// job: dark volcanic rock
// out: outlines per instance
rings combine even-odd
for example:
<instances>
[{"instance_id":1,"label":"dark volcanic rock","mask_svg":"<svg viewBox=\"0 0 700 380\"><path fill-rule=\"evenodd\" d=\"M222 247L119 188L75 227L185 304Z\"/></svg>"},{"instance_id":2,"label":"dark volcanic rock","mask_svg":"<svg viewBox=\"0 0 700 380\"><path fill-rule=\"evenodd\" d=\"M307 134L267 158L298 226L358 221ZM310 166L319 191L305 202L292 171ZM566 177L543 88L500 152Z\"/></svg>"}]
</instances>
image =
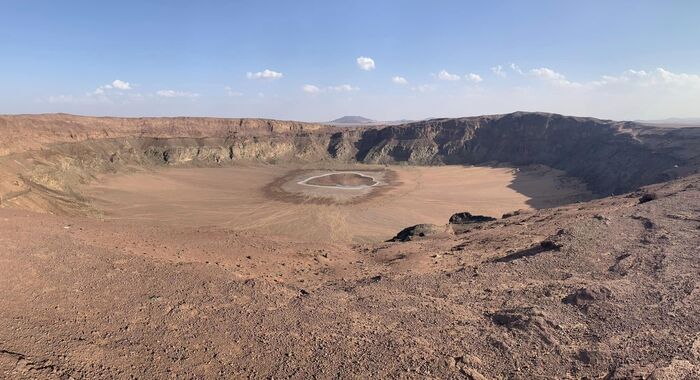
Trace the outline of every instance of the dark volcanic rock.
<instances>
[{"instance_id":1,"label":"dark volcanic rock","mask_svg":"<svg viewBox=\"0 0 700 380\"><path fill-rule=\"evenodd\" d=\"M396 236L388 241L395 242L402 242L414 240L415 238L424 237L441 233L446 231L444 227L432 224L418 224L404 229L399 232Z\"/></svg>"},{"instance_id":2,"label":"dark volcanic rock","mask_svg":"<svg viewBox=\"0 0 700 380\"><path fill-rule=\"evenodd\" d=\"M459 212L461 213L456 213L451 216L449 220L449 224L467 224L487 222L496 220L496 218L480 215L473 215L468 212Z\"/></svg>"},{"instance_id":3,"label":"dark volcanic rock","mask_svg":"<svg viewBox=\"0 0 700 380\"><path fill-rule=\"evenodd\" d=\"M520 215L520 211L518 210L510 212L508 212L503 214L501 218L504 219L506 219L515 216Z\"/></svg>"},{"instance_id":4,"label":"dark volcanic rock","mask_svg":"<svg viewBox=\"0 0 700 380\"><path fill-rule=\"evenodd\" d=\"M610 290L604 287L600 286L595 286L591 287L587 287L581 288L563 298L562 301L563 303L577 306L586 306L593 303L597 301L601 301L610 298L611 294Z\"/></svg>"},{"instance_id":5,"label":"dark volcanic rock","mask_svg":"<svg viewBox=\"0 0 700 380\"><path fill-rule=\"evenodd\" d=\"M657 199L657 197L656 193L650 192L646 193L645 193L639 198L639 202L640 204L644 203Z\"/></svg>"}]
</instances>

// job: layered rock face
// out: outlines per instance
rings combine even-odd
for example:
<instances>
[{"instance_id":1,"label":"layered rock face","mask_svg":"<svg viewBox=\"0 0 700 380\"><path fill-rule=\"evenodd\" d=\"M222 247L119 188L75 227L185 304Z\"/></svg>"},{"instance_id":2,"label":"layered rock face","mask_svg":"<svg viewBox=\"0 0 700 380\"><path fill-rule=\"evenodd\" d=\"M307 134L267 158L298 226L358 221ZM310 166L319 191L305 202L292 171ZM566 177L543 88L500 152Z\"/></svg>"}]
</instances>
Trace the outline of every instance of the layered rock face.
<instances>
[{"instance_id":1,"label":"layered rock face","mask_svg":"<svg viewBox=\"0 0 700 380\"><path fill-rule=\"evenodd\" d=\"M253 119L182 118L101 118L64 115L34 115L0 116L0 194L5 201L32 190L56 198L75 198L74 185L89 181L98 174L145 166L178 165L218 166L242 160L262 161L271 163L295 161L312 162L329 160L345 162L428 165L457 164L490 164L503 163L515 166L541 164L562 170L586 183L590 190L602 196L630 191L640 186L664 181L698 172L700 165L700 128L658 128L627 122L618 122L541 113L519 113L452 119L437 119L395 126L345 129L309 123Z\"/></svg>"},{"instance_id":2,"label":"layered rock face","mask_svg":"<svg viewBox=\"0 0 700 380\"><path fill-rule=\"evenodd\" d=\"M439 119L380 129L369 129L336 134L331 138L330 154L369 163L384 163L407 162L420 165L441 164L482 164L492 162L501 162L516 165L542 164L566 171L570 175L582 179L591 190L601 195L625 192L643 185L664 181L697 172L700 162L700 128L671 129L645 126L629 122L617 122L541 113L515 113L505 115L450 119Z\"/></svg>"},{"instance_id":3,"label":"layered rock face","mask_svg":"<svg viewBox=\"0 0 700 380\"><path fill-rule=\"evenodd\" d=\"M45 148L48 144L80 142L90 140L125 138L233 138L240 136L265 136L295 132L317 131L327 127L320 124L263 119L234 119L193 117L147 118L88 117L64 114L43 114L39 115L0 115L0 156L26 151Z\"/></svg>"}]
</instances>

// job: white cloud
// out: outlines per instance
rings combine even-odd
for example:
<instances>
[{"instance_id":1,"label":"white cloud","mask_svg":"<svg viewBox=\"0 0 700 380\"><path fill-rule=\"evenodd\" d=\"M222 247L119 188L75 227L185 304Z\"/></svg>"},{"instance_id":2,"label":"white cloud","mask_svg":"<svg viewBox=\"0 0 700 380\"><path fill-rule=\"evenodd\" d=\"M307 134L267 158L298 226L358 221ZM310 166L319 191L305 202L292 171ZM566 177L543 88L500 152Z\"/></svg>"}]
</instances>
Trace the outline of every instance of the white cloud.
<instances>
[{"instance_id":1,"label":"white cloud","mask_svg":"<svg viewBox=\"0 0 700 380\"><path fill-rule=\"evenodd\" d=\"M470 74L465 75L465 79L474 83L478 83L483 81L482 77L477 74L473 73L468 73Z\"/></svg>"},{"instance_id":2,"label":"white cloud","mask_svg":"<svg viewBox=\"0 0 700 380\"><path fill-rule=\"evenodd\" d=\"M580 83L569 81L564 75L553 70L549 68L544 67L540 68L536 68L529 71L529 74L536 77L546 81L552 84L557 86L568 87L579 87L583 86Z\"/></svg>"},{"instance_id":3,"label":"white cloud","mask_svg":"<svg viewBox=\"0 0 700 380\"><path fill-rule=\"evenodd\" d=\"M132 89L130 83L117 79L113 81L111 85L112 86L116 89L123 90L130 90Z\"/></svg>"},{"instance_id":4,"label":"white cloud","mask_svg":"<svg viewBox=\"0 0 700 380\"><path fill-rule=\"evenodd\" d=\"M429 84L423 84L411 88L413 89L411 90L416 91L422 93L426 93L435 91L436 90L436 86Z\"/></svg>"},{"instance_id":5,"label":"white cloud","mask_svg":"<svg viewBox=\"0 0 700 380\"><path fill-rule=\"evenodd\" d=\"M595 86L622 85L627 84L641 86L683 86L700 87L700 75L683 73L674 73L663 68L657 68L651 71L629 69L617 76L603 75L600 80L591 82L590 85Z\"/></svg>"},{"instance_id":6,"label":"white cloud","mask_svg":"<svg viewBox=\"0 0 700 380\"><path fill-rule=\"evenodd\" d=\"M392 78L392 82L395 84L404 85L408 84L408 83L407 79L401 76L395 76L393 77Z\"/></svg>"},{"instance_id":7,"label":"white cloud","mask_svg":"<svg viewBox=\"0 0 700 380\"><path fill-rule=\"evenodd\" d=\"M512 63L509 65L511 69L512 70L517 73L521 75L524 75L524 73L521 68L517 64L513 63Z\"/></svg>"},{"instance_id":8,"label":"white cloud","mask_svg":"<svg viewBox=\"0 0 700 380\"><path fill-rule=\"evenodd\" d=\"M445 70L441 70L437 75L437 78L441 80L450 81L457 81L461 79L460 75L450 73Z\"/></svg>"},{"instance_id":9,"label":"white cloud","mask_svg":"<svg viewBox=\"0 0 700 380\"><path fill-rule=\"evenodd\" d=\"M108 92L106 90L118 89L119 90L132 90L130 83L116 79L110 84L102 85L98 87L92 92L85 95L89 96L104 95Z\"/></svg>"},{"instance_id":10,"label":"white cloud","mask_svg":"<svg viewBox=\"0 0 700 380\"><path fill-rule=\"evenodd\" d=\"M242 96L243 96L243 93L235 91L229 86L227 86L223 88L226 92L227 96L235 97Z\"/></svg>"},{"instance_id":11,"label":"white cloud","mask_svg":"<svg viewBox=\"0 0 700 380\"><path fill-rule=\"evenodd\" d=\"M340 85L328 87L329 91L342 92L350 92L359 90L359 88L348 84L342 84Z\"/></svg>"},{"instance_id":12,"label":"white cloud","mask_svg":"<svg viewBox=\"0 0 700 380\"><path fill-rule=\"evenodd\" d=\"M502 66L500 65L498 65L491 68L492 73L499 77L504 78L507 76L506 72L504 71Z\"/></svg>"},{"instance_id":13,"label":"white cloud","mask_svg":"<svg viewBox=\"0 0 700 380\"><path fill-rule=\"evenodd\" d=\"M172 98L182 97L187 98L194 98L199 96L199 94L195 93L171 90L158 90L160 91L156 91L156 94L161 97Z\"/></svg>"},{"instance_id":14,"label":"white cloud","mask_svg":"<svg viewBox=\"0 0 700 380\"><path fill-rule=\"evenodd\" d=\"M273 70L265 69L264 71L258 72L252 73L254 72L248 72L246 75L248 79L258 79L271 80L275 80L279 79L283 77L283 73L274 71Z\"/></svg>"},{"instance_id":15,"label":"white cloud","mask_svg":"<svg viewBox=\"0 0 700 380\"><path fill-rule=\"evenodd\" d=\"M654 76L660 79L660 83L661 82L665 84L684 85L692 85L696 86L700 85L700 75L695 74L677 73L673 73L662 68L657 68L654 72Z\"/></svg>"},{"instance_id":16,"label":"white cloud","mask_svg":"<svg viewBox=\"0 0 700 380\"><path fill-rule=\"evenodd\" d=\"M558 81L561 80L566 80L564 75L553 70L545 67L542 68L537 68L530 70L530 73L535 76L542 79Z\"/></svg>"},{"instance_id":17,"label":"white cloud","mask_svg":"<svg viewBox=\"0 0 700 380\"><path fill-rule=\"evenodd\" d=\"M358 91L359 89L358 87L347 84L343 84L334 86L330 86L323 88L309 84L305 84L307 85L302 86L302 91L313 94L325 92L349 92Z\"/></svg>"},{"instance_id":18,"label":"white cloud","mask_svg":"<svg viewBox=\"0 0 700 380\"><path fill-rule=\"evenodd\" d=\"M307 93L311 93L313 94L322 92L320 91L322 90L318 87L314 85L308 84L306 84L302 86L302 90Z\"/></svg>"},{"instance_id":19,"label":"white cloud","mask_svg":"<svg viewBox=\"0 0 700 380\"><path fill-rule=\"evenodd\" d=\"M573 81L568 79L564 74L547 67L536 68L525 71L520 68L517 64L511 63L509 66L512 71L522 75L526 75L540 79L554 86L569 88L591 89L614 86L620 88L624 86L638 86L642 87L653 86L685 86L700 87L700 75L696 74L680 73L675 73L660 67L649 71L645 70L629 69L618 75L603 75L597 80L582 82ZM494 72L498 71L499 66L497 66Z\"/></svg>"},{"instance_id":20,"label":"white cloud","mask_svg":"<svg viewBox=\"0 0 700 380\"><path fill-rule=\"evenodd\" d=\"M49 96L48 101L50 103L57 104L68 103L72 103L76 101L76 97L75 99L72 95L58 95L56 96Z\"/></svg>"},{"instance_id":21,"label":"white cloud","mask_svg":"<svg viewBox=\"0 0 700 380\"><path fill-rule=\"evenodd\" d=\"M363 70L367 71L375 69L375 63L373 59L369 57L359 56L356 60L358 67Z\"/></svg>"}]
</instances>

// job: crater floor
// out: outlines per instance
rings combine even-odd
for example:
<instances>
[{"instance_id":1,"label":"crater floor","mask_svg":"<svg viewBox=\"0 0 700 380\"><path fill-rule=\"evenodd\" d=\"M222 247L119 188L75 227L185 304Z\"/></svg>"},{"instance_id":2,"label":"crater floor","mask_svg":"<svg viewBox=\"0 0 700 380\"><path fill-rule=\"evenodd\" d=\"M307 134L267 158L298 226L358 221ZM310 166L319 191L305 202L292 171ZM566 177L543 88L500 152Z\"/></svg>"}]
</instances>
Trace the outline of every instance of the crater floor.
<instances>
[{"instance_id":1,"label":"crater floor","mask_svg":"<svg viewBox=\"0 0 700 380\"><path fill-rule=\"evenodd\" d=\"M145 223L170 223L185 226L217 226L239 231L243 230L281 239L296 241L373 242L386 240L406 226L421 223L444 224L453 212L468 210L474 213L499 217L504 213L515 210L555 206L589 198L589 194L581 184L565 177L558 171L541 167L524 169L456 166L424 167L399 166L381 167L358 166L332 169L286 165L240 165L226 168L177 168L159 171L104 177L86 189L94 205L104 211L104 218L141 220Z\"/></svg>"}]
</instances>

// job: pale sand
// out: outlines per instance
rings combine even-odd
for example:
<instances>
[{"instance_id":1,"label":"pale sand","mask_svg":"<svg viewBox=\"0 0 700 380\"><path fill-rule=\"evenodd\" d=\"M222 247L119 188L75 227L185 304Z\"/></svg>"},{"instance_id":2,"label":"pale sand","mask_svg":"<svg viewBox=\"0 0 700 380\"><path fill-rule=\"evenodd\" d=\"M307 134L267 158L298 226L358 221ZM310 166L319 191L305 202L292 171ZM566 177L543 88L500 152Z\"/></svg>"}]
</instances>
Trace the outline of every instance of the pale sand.
<instances>
[{"instance_id":1,"label":"pale sand","mask_svg":"<svg viewBox=\"0 0 700 380\"><path fill-rule=\"evenodd\" d=\"M309 177L297 183L303 185L329 187L339 188L356 189L373 186L377 184L376 180L372 176L356 172L332 172L330 173L322 174Z\"/></svg>"},{"instance_id":2,"label":"pale sand","mask_svg":"<svg viewBox=\"0 0 700 380\"><path fill-rule=\"evenodd\" d=\"M296 203L272 199L264 190L266 185L298 168L287 165L261 165L220 168L175 168L157 172L105 177L86 190L96 206L105 211L105 218L133 219L193 226L218 226L234 230L246 230L286 240L303 241L365 242L387 240L404 227L420 223L445 224L453 213L464 211L497 217L508 211L538 207L549 207L590 198L590 194L576 181L564 178L559 172L545 168L516 172L510 168L468 167L458 166L424 167L393 166L389 168L397 174L399 183L383 190L375 196L354 204L334 204Z\"/></svg>"}]
</instances>

